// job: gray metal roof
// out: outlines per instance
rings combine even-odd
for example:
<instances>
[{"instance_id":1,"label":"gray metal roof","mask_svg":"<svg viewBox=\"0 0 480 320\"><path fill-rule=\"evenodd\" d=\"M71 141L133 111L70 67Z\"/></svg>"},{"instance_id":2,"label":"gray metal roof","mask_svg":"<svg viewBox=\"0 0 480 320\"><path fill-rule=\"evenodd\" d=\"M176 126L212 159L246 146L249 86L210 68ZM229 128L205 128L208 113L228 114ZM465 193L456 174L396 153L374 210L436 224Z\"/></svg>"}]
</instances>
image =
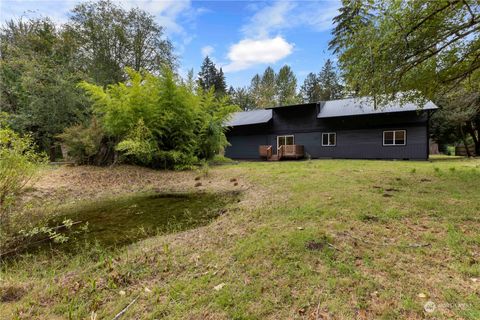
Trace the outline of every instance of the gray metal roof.
<instances>
[{"instance_id":1,"label":"gray metal roof","mask_svg":"<svg viewBox=\"0 0 480 320\"><path fill-rule=\"evenodd\" d=\"M229 121L224 125L229 126L236 126L256 124L265 123L272 119L272 109L263 109L261 110L257 110L241 112L237 112L233 114Z\"/></svg>"},{"instance_id":2,"label":"gray metal roof","mask_svg":"<svg viewBox=\"0 0 480 320\"><path fill-rule=\"evenodd\" d=\"M326 101L321 103L320 111L317 117L322 118L337 117L359 115L372 114L376 114L394 112L414 111L419 110L432 110L438 108L433 102L429 101L420 109L415 103L406 103L402 104L399 102L392 102L384 106L378 106L375 110L373 98L368 97L364 97L362 98L352 98L337 100Z\"/></svg>"}]
</instances>

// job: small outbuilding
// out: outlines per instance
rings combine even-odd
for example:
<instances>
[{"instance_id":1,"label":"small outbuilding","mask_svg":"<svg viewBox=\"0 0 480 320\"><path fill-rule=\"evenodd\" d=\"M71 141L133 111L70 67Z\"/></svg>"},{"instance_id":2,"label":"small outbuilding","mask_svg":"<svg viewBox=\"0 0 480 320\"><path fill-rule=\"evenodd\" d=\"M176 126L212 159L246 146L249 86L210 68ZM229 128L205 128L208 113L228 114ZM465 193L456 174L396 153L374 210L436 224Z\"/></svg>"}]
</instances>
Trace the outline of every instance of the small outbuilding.
<instances>
[{"instance_id":1,"label":"small outbuilding","mask_svg":"<svg viewBox=\"0 0 480 320\"><path fill-rule=\"evenodd\" d=\"M267 160L298 159L303 157L316 158L375 159L403 159L426 160L429 154L429 119L431 112L438 107L430 101L420 108L414 103L392 103L376 109L372 98L350 98L345 99L276 107L265 109L235 113L227 124L229 128L226 135L230 145L225 151L226 156L235 159L256 159L263 158Z\"/></svg>"}]
</instances>

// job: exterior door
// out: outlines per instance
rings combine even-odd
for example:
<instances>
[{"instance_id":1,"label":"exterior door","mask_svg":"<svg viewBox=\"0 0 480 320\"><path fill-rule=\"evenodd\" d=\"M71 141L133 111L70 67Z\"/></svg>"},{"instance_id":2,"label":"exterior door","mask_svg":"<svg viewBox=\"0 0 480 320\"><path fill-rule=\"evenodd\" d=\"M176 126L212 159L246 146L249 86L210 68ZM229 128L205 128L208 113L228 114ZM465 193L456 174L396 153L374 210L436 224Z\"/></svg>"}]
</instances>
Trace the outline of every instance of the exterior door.
<instances>
[{"instance_id":1,"label":"exterior door","mask_svg":"<svg viewBox=\"0 0 480 320\"><path fill-rule=\"evenodd\" d=\"M294 136L292 135L285 135L283 136L277 136L277 148L278 148L283 145L293 145L294 143Z\"/></svg>"}]
</instances>

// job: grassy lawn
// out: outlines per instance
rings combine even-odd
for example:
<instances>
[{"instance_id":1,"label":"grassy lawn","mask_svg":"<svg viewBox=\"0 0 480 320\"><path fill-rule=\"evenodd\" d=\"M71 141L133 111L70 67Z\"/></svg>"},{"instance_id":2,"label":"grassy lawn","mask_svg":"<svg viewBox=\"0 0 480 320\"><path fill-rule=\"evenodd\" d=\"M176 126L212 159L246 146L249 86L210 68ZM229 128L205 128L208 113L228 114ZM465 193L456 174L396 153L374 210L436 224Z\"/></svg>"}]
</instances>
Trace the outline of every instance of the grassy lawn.
<instances>
[{"instance_id":1,"label":"grassy lawn","mask_svg":"<svg viewBox=\"0 0 480 320\"><path fill-rule=\"evenodd\" d=\"M0 319L77 319L82 318L111 319L136 298L123 317L127 319L461 319L480 319L480 159L438 158L428 162L337 160L321 160L290 162L250 162L214 167L204 172L162 172L132 167L100 168L79 167L47 170L32 192L31 199L40 208L56 201L79 207L95 198L115 197L147 190L243 190L240 201L228 206L225 213L207 226L183 232L149 238L123 248L107 251L94 246L84 248L72 257L57 252L28 256L2 266L0 287L4 301L0 308ZM426 312L424 307L427 302L435 307ZM203 185L196 187L196 176Z\"/></svg>"}]
</instances>

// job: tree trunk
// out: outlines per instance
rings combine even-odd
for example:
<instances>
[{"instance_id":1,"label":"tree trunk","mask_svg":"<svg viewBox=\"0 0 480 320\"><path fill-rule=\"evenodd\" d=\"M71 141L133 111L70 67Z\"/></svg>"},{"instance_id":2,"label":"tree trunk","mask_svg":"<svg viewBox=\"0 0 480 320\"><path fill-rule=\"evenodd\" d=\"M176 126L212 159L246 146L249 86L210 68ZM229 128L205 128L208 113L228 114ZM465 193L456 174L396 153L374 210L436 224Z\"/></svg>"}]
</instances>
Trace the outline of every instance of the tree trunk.
<instances>
[{"instance_id":1,"label":"tree trunk","mask_svg":"<svg viewBox=\"0 0 480 320\"><path fill-rule=\"evenodd\" d=\"M53 162L56 160L56 147L57 146L53 145L51 147L50 145L49 152L49 159L52 163Z\"/></svg>"},{"instance_id":2,"label":"tree trunk","mask_svg":"<svg viewBox=\"0 0 480 320\"><path fill-rule=\"evenodd\" d=\"M469 122L467 126L467 130L470 134L474 143L475 149L475 154L476 156L480 156L480 138L478 130L475 130L474 124L471 122Z\"/></svg>"},{"instance_id":3,"label":"tree trunk","mask_svg":"<svg viewBox=\"0 0 480 320\"><path fill-rule=\"evenodd\" d=\"M462 124L461 126L460 124L460 131L463 143L464 143L465 148L467 156L470 157L472 156L470 152L470 151L467 140L466 139L465 134L463 128Z\"/></svg>"}]
</instances>

